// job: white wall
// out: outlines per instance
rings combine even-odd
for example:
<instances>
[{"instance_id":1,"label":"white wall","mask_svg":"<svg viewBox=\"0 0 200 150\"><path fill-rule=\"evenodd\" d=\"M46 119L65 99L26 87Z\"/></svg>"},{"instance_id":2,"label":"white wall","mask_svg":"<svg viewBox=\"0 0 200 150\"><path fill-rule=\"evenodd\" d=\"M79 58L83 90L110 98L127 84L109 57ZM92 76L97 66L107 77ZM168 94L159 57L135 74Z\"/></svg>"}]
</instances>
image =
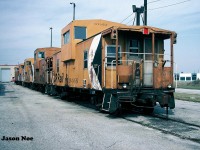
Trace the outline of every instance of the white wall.
<instances>
[{"instance_id":1,"label":"white wall","mask_svg":"<svg viewBox=\"0 0 200 150\"><path fill-rule=\"evenodd\" d=\"M197 73L197 79L199 79L200 81L200 73Z\"/></svg>"},{"instance_id":2,"label":"white wall","mask_svg":"<svg viewBox=\"0 0 200 150\"><path fill-rule=\"evenodd\" d=\"M2 69L10 69L10 78L9 76L10 80L11 81L12 81L12 77L16 76L15 75L15 70L13 69L17 66L14 65L0 65L0 81L2 81Z\"/></svg>"}]
</instances>

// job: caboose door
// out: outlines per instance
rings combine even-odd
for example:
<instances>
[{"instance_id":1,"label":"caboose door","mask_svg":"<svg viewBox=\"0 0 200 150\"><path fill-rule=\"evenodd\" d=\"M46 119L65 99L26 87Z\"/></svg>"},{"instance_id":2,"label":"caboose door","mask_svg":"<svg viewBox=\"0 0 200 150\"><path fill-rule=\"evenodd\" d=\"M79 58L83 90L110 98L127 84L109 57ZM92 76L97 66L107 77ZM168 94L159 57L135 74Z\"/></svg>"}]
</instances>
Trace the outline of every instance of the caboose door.
<instances>
[{"instance_id":1,"label":"caboose door","mask_svg":"<svg viewBox=\"0 0 200 150\"><path fill-rule=\"evenodd\" d=\"M150 39L144 39L144 61L143 80L144 78L143 83L143 85L146 86L153 86L153 68L152 53L152 40Z\"/></svg>"}]
</instances>

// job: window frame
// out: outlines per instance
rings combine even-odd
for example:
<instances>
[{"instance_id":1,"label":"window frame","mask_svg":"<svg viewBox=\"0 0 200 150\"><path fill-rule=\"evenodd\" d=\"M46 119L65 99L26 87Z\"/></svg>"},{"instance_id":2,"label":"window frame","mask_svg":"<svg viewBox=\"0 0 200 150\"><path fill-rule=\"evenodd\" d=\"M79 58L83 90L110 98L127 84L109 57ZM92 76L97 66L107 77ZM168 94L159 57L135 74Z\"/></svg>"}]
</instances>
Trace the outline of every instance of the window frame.
<instances>
[{"instance_id":1,"label":"window frame","mask_svg":"<svg viewBox=\"0 0 200 150\"><path fill-rule=\"evenodd\" d=\"M42 51L37 53L39 54L37 55L39 59L40 58L45 58L45 53L46 52ZM42 56L40 57L40 55L42 52Z\"/></svg>"},{"instance_id":2,"label":"window frame","mask_svg":"<svg viewBox=\"0 0 200 150\"><path fill-rule=\"evenodd\" d=\"M116 58L116 45L106 45L105 52L105 59L106 67L111 67L112 62L111 60L110 65L108 65L108 58L112 58ZM115 47L115 56L110 56L108 57L108 47ZM118 56L119 56L118 60L122 59L121 56L122 58L121 51L121 45L118 45ZM113 67L116 67L116 63L113 63ZM119 62L118 63L119 65Z\"/></svg>"},{"instance_id":3,"label":"window frame","mask_svg":"<svg viewBox=\"0 0 200 150\"><path fill-rule=\"evenodd\" d=\"M88 50L86 50L84 51L83 62L83 68L86 69L88 68ZM85 55L85 54L86 54L87 55ZM86 59L85 57L86 56Z\"/></svg>"},{"instance_id":4,"label":"window frame","mask_svg":"<svg viewBox=\"0 0 200 150\"><path fill-rule=\"evenodd\" d=\"M87 38L87 27L83 26L74 26L74 39L78 39L83 40ZM77 38L77 34L75 34L80 32L81 31L77 32L78 27L80 29L84 29L82 28L86 29L84 31L84 37L79 37L80 35L83 36L80 34L79 36L79 33ZM82 31L82 33L83 33L83 32Z\"/></svg>"},{"instance_id":5,"label":"window frame","mask_svg":"<svg viewBox=\"0 0 200 150\"><path fill-rule=\"evenodd\" d=\"M139 54L130 54L133 53L133 52L130 51L130 50L137 50L137 52L136 53L139 53L140 43L139 40L136 39L130 39L128 40L128 52L129 52L129 57L134 57L135 56L135 57L138 57L139 56ZM131 41L137 41L137 45L138 45L137 47L131 47L130 44ZM135 53L135 52L134 53Z\"/></svg>"},{"instance_id":6,"label":"window frame","mask_svg":"<svg viewBox=\"0 0 200 150\"><path fill-rule=\"evenodd\" d=\"M66 44L70 43L70 30L66 31L63 35L63 45Z\"/></svg>"}]
</instances>

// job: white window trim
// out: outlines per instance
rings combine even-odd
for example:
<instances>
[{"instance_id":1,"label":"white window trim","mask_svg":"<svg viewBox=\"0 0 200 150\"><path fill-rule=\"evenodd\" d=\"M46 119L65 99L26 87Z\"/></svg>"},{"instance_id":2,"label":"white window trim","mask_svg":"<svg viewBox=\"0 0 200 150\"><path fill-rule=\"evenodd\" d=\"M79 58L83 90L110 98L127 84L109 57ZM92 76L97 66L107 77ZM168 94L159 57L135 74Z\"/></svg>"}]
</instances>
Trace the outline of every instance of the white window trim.
<instances>
[{"instance_id":1,"label":"white window trim","mask_svg":"<svg viewBox=\"0 0 200 150\"><path fill-rule=\"evenodd\" d=\"M107 53L107 49L108 47L115 47L116 48L116 45L106 45L106 49L105 49L105 64L106 64L106 67L112 67L107 65L107 59L108 57L107 56L108 53ZM118 52L120 57L121 57L121 45L118 45L119 50ZM116 65L113 65L113 67L116 67ZM115 55L116 55L116 52L115 52ZM112 57L109 57L109 58L112 58ZM113 56L113 57L115 57ZM113 64L115 64L113 63Z\"/></svg>"}]
</instances>

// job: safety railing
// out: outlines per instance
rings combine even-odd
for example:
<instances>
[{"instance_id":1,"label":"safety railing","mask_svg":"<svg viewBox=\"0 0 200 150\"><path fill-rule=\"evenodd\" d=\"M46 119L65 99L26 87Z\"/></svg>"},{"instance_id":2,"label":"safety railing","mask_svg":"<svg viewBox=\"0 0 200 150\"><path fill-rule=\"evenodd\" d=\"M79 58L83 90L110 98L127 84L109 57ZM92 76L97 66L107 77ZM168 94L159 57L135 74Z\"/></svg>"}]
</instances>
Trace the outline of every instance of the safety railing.
<instances>
[{"instance_id":1,"label":"safety railing","mask_svg":"<svg viewBox=\"0 0 200 150\"><path fill-rule=\"evenodd\" d=\"M158 56L163 56L162 60L164 60L165 55L166 56L170 56L170 54L162 54L156 53L154 54L154 58L155 62L153 62L152 59L152 53L141 53L125 52L119 52L118 63L119 64L121 65L124 61L126 66L130 62L136 63L136 59L135 61L134 59L134 57L143 60L144 61L152 61L152 64L153 63L162 63L164 62L160 62L158 58L160 57ZM112 63L108 63L107 59L110 58L117 58L113 56L117 53L108 53L110 56L105 57L104 68L104 86L106 86L106 68L110 68L111 70L111 87L113 90L114 84L114 70L116 66L116 59L115 59L110 62ZM127 59L123 60L122 59L122 55L125 54L125 56L123 56ZM149 58L151 59L146 59L145 60L146 56L150 56ZM134 56L133 58L129 59L132 56ZM168 62L170 62L170 60L165 61ZM109 64L109 66L107 65ZM129 55L129 58L128 57Z\"/></svg>"}]
</instances>

